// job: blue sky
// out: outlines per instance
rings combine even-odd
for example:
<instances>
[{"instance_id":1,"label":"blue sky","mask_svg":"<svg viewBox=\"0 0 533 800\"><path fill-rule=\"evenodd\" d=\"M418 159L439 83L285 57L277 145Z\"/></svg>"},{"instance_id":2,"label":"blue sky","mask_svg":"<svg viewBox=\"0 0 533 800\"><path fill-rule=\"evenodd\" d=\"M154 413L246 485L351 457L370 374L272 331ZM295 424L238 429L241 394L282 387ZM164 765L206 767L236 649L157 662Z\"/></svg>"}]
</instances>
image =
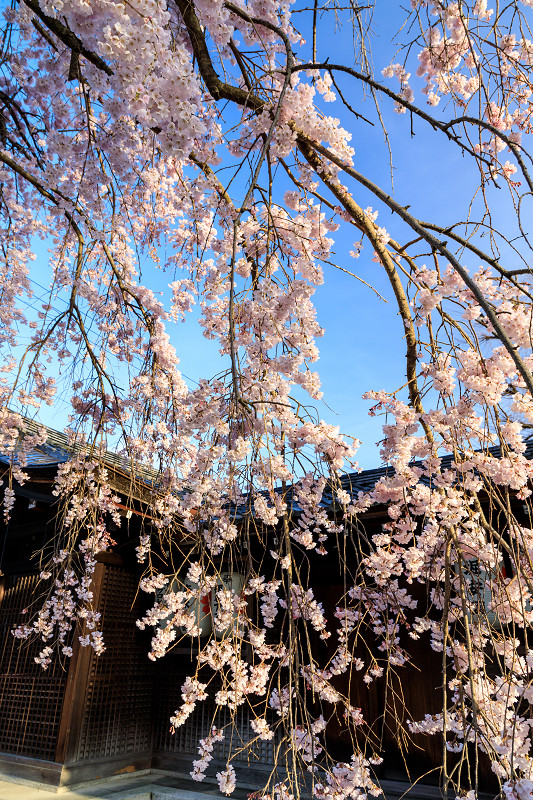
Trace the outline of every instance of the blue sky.
<instances>
[{"instance_id":1,"label":"blue sky","mask_svg":"<svg viewBox=\"0 0 533 800\"><path fill-rule=\"evenodd\" d=\"M317 405L320 416L346 433L362 440L358 461L363 468L378 466L380 462L377 443L381 437L382 418L368 418L370 402L362 399L362 394L369 389L395 390L405 382L403 330L385 274L380 265L371 261L372 253L367 244L357 261L349 256L358 231L346 224L334 236L336 261L376 287L388 302L382 301L368 288L350 276L326 266L326 281L315 294L319 322L325 329L325 335L319 343L321 357L317 367L322 379L325 403ZM460 154L460 150L419 120L414 120L412 136L410 116L395 114L389 100L380 106L390 138L394 165L394 195L403 205L410 204L412 212L420 218L446 224L464 215L475 187L476 171L474 165ZM324 105L324 112L340 117L342 125L353 131L356 167L377 183L391 190L388 150L378 123L373 127L356 120L337 103ZM193 324L173 328L173 340L181 360L181 369L191 385L202 377L210 377L223 367L216 344L203 338L199 329ZM399 4L387 3L380 4L381 12L376 18L373 57L377 78L395 55L391 39L400 22ZM319 39L325 42L335 55L319 49L319 59L349 63L350 45L348 31L335 32L322 27ZM362 113L375 120L371 99L359 106L362 94L352 78L339 80L344 92ZM65 426L69 407L60 397L53 409L43 408L39 415L42 422L57 427ZM40 244L32 273L33 279L46 288L49 282L46 247ZM367 192L351 184L356 200L362 207L379 205ZM377 221L395 236L398 230L387 209L382 209ZM153 285L165 290L173 276L159 273ZM502 201L499 210L511 226L511 213ZM424 106L424 96L417 93L417 100ZM67 378L63 375L63 388L67 388ZM391 88L396 89L397 83L388 81ZM36 285L36 292L45 293Z\"/></svg>"}]
</instances>

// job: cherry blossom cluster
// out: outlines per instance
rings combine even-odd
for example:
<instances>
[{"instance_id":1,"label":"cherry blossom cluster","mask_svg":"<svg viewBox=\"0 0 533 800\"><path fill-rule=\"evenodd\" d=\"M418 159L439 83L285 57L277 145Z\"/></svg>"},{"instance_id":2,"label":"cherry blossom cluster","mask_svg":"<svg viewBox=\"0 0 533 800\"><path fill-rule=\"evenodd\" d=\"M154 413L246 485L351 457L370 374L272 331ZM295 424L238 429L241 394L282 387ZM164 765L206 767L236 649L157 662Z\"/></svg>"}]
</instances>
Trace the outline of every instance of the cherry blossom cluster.
<instances>
[{"instance_id":1,"label":"cherry blossom cluster","mask_svg":"<svg viewBox=\"0 0 533 800\"><path fill-rule=\"evenodd\" d=\"M201 757L193 762L193 769L190 774L194 781L202 781L205 777L205 771L213 757L213 750L216 743L223 740L224 736L223 732L213 727L210 733L204 738L200 740L199 744L198 755Z\"/></svg>"},{"instance_id":2,"label":"cherry blossom cluster","mask_svg":"<svg viewBox=\"0 0 533 800\"><path fill-rule=\"evenodd\" d=\"M1 288L0 451L8 468L3 479L4 518L10 520L32 451L46 442L47 430L29 420L61 396L69 401L68 443L72 458L58 468L54 491L62 510L55 551L40 573L46 597L14 634L43 643L36 660L45 670L57 651L68 657L79 644L105 651L93 582L99 556L124 535L108 450L141 489L144 518L136 551L149 606L136 625L154 630L148 658L159 659L184 637L198 643L197 667L182 685L182 703L169 721L174 732L210 694L220 717L250 713L250 743L282 741L313 774L314 797L334 800L380 795L372 770L381 759L360 745L368 728L356 693L376 689L411 662L410 644L421 639L446 662L442 713L411 721L412 732L444 735L450 752L476 746L485 754L506 798L531 794L532 656L525 643L533 617L533 531L530 502L533 470L524 435L533 422L530 251L523 208L533 189L525 150L531 130L533 45L527 36L530 3L513 0L501 9L490 1L413 0L401 35L404 47L374 76L362 43L359 73L350 61L341 71L313 21L312 4L279 0L131 0L39 0L40 14L24 2L3 12L8 33L0 76ZM323 330L312 303L334 265L347 272L342 234L348 227L361 268L384 271L400 316L406 352L406 380L399 390L362 387L375 415L385 416L379 457L387 468L371 489L358 495L342 487L341 472L354 469L358 441L327 421L317 363ZM409 136L423 124L471 165L477 195L449 222L427 223L417 196L412 207L368 178L357 126L388 118L363 100L365 93L407 115L397 121ZM181 374L179 346L193 320L221 355L219 372L193 381ZM331 618L314 582L314 558L334 569L339 592ZM333 717L355 734L352 759L339 762L327 754ZM192 775L202 781L224 727L220 724L201 740ZM36 294L32 263L45 246L49 252L46 297ZM220 791L230 795L238 784L231 753L217 776ZM290 800L301 793L276 775L265 797ZM319 13L354 24L335 3ZM506 191L502 209L491 201L495 182ZM231 587L220 579L230 571L239 576ZM154 552L171 554L155 567Z\"/></svg>"}]
</instances>

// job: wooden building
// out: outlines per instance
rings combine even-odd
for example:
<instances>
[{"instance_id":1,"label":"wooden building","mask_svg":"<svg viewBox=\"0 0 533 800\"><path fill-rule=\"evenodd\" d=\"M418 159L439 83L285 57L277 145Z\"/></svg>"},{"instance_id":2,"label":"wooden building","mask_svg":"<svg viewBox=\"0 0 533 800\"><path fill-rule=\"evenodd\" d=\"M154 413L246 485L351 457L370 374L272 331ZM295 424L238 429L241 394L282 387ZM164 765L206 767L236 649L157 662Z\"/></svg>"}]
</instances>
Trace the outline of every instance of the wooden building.
<instances>
[{"instance_id":1,"label":"wooden building","mask_svg":"<svg viewBox=\"0 0 533 800\"><path fill-rule=\"evenodd\" d=\"M11 634L40 592L37 559L32 559L54 536L57 505L51 488L59 465L71 456L65 436L50 430L47 443L32 451L26 468L30 478L24 485L13 484L17 498L9 524L0 527L0 773L59 786L96 778L154 768L189 771L197 751L199 738L210 732L215 708L212 695L173 736L169 732L169 717L181 704L181 683L192 670L195 646L174 648L165 658L153 663L147 657L151 633L139 630L135 623L150 601L137 590L141 570L133 555L144 513L142 484L155 481L155 476L147 470L133 488L127 465L108 453L106 464L114 490L121 496L124 519L113 551L99 555L93 584L96 609L101 612L106 651L100 658L74 638L72 659L54 659L46 672L34 661L38 645L22 645ZM409 768L411 778L428 773L435 783L443 746L438 737L412 737L399 747L397 732L399 721L422 718L429 711L438 711L442 702L441 658L422 641L415 656L416 665L402 672L401 691L404 702L395 709L385 702L385 682L376 679L369 687L340 675L338 688L350 695L352 704L361 708L366 719L375 720L373 734L387 754L381 777L396 777ZM330 616L345 591L334 553L329 559L310 555L314 593ZM248 780L256 771L258 784L273 761L273 742L262 742L237 756L232 763L246 765ZM371 489L386 470L378 469L345 476L344 487L354 494ZM341 723L332 722L327 730L331 746L340 759L350 758L351 742ZM386 508L373 507L364 517L367 536L379 531L386 517ZM245 744L252 738L246 710L242 710L237 733ZM224 761L228 745L225 741L216 745L214 764ZM322 504L334 512L333 498L326 489ZM7 475L8 462L0 457L0 466ZM317 646L327 649L326 645L317 639Z\"/></svg>"},{"instance_id":2,"label":"wooden building","mask_svg":"<svg viewBox=\"0 0 533 800\"><path fill-rule=\"evenodd\" d=\"M127 463L109 453L105 455L106 466L113 491L120 495L123 518L114 552L100 553L93 581L94 606L102 615L102 628L107 652L98 657L90 647L82 648L75 636L72 642L73 656L62 661L55 657L46 671L33 660L43 645L21 643L11 633L42 592L36 555L53 539L58 508L52 489L58 467L72 455L65 436L50 429L47 443L31 451L26 469L30 479L22 485L13 482L16 500L8 526L0 522L0 774L23 778L57 786L151 768L189 770L197 752L199 739L210 731L215 710L214 699L201 703L192 718L172 736L169 732L169 718L181 704L181 684L193 672L194 646L174 648L165 658L154 663L147 658L152 633L140 631L135 622L150 604L149 598L137 589L142 568L136 562L134 550L145 515L143 483L151 483L158 477L146 469L132 482ZM255 748L252 765L245 754L240 761L248 766L248 776L272 763L272 743L264 742ZM245 713L237 725L243 742L253 737ZM220 762L226 758L228 742L217 743L215 755ZM0 469L6 477L9 469L8 459L0 456Z\"/></svg>"}]
</instances>

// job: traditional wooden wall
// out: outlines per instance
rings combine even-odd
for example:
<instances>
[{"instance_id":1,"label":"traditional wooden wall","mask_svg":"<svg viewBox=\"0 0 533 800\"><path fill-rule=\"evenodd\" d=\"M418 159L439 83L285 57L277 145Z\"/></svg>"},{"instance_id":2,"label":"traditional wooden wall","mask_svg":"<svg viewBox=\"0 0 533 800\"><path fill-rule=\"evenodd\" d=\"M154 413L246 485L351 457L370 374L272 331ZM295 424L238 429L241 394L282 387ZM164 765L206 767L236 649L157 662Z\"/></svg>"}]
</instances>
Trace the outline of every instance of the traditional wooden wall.
<instances>
[{"instance_id":1,"label":"traditional wooden wall","mask_svg":"<svg viewBox=\"0 0 533 800\"><path fill-rule=\"evenodd\" d=\"M107 651L98 657L91 648L76 647L65 704L65 718L58 745L57 759L64 763L62 782L72 782L95 776L95 772L102 775L148 768L150 764L152 735L151 730L153 675L135 621L139 617L138 577L119 564L98 563L94 578L95 605L102 615L102 630Z\"/></svg>"},{"instance_id":2,"label":"traditional wooden wall","mask_svg":"<svg viewBox=\"0 0 533 800\"><path fill-rule=\"evenodd\" d=\"M135 625L139 612L137 595L138 577L118 564L98 563L93 580L94 603L102 615L102 626L107 649L103 657L97 657L92 649L80 647L76 636L73 642L74 656L62 664L56 657L46 672L33 660L39 649L37 644L23 645L12 636L11 631L25 616L21 613L35 598L38 587L38 575L11 575L0 580L0 771L20 775L26 770L26 776L52 783L76 781L107 774L150 767L152 744L152 701L154 674ZM51 762L49 769L32 761Z\"/></svg>"},{"instance_id":3,"label":"traditional wooden wall","mask_svg":"<svg viewBox=\"0 0 533 800\"><path fill-rule=\"evenodd\" d=\"M209 685L209 698L200 702L187 722L172 735L169 731L169 718L182 703L181 687L187 675L194 675L194 665L184 647L182 652L170 654L157 665L157 681L154 694L153 729L154 767L172 769L181 768L189 772L192 768L192 762L197 756L199 740L208 735L214 723L219 728L230 724L232 712L226 707L220 710L215 717L216 707L214 696L219 685L212 680ZM233 730L223 741L216 743L213 752L213 765L225 763L230 752L240 751L231 759L235 767L246 766L249 779L253 771L261 772L270 769L274 761L274 749L279 743L279 739L268 741L255 740L253 745L248 744L257 736L250 727L251 711L246 703L239 707L235 716Z\"/></svg>"},{"instance_id":4,"label":"traditional wooden wall","mask_svg":"<svg viewBox=\"0 0 533 800\"><path fill-rule=\"evenodd\" d=\"M29 756L39 759L54 761L59 731L62 706L68 672L57 658L46 671L33 660L41 648L35 643L23 647L10 632L25 619L22 612L35 600L38 581L37 574L8 576L0 578L0 752Z\"/></svg>"},{"instance_id":5,"label":"traditional wooden wall","mask_svg":"<svg viewBox=\"0 0 533 800\"><path fill-rule=\"evenodd\" d=\"M190 770L201 738L208 734L214 721L214 683L209 684L210 700L200 703L188 722L173 735L169 733L169 718L181 704L181 685L194 666L191 651L184 648L153 664L146 658L149 638L134 625L147 598L138 593L138 574L122 565L119 558L107 553L96 567L93 585L95 607L100 610L107 652L100 657L73 641L74 657L63 664L55 658L46 672L34 661L38 646L22 646L11 634L38 591L37 575L13 575L0 578L0 771L55 783L69 783L122 772L158 767ZM399 748L391 689L397 693L396 712L402 721L421 718L429 710L439 710L442 700L441 657L424 642L410 643L416 665L398 670L398 678L390 680L387 689L383 678L364 685L361 672L338 677L338 688L350 696L352 704L362 708L365 719L376 720L369 739L386 750L385 773L408 766L413 778L439 766L442 760L442 743L438 737L407 737ZM247 777L253 781L253 772L271 768L276 742L257 742L251 750L245 747L253 736L249 724L249 712L245 705L239 709L235 734L215 747L215 762L223 763L229 751L243 747L234 764L245 767ZM349 758L353 740L343 720L331 720L327 732L331 742L336 743L340 760ZM331 578L316 590L316 597L323 602L329 617L345 590ZM487 766L483 765L483 782L492 783ZM326 662L329 655L325 643L317 641ZM230 721L228 711L216 722L217 726Z\"/></svg>"},{"instance_id":6,"label":"traditional wooden wall","mask_svg":"<svg viewBox=\"0 0 533 800\"><path fill-rule=\"evenodd\" d=\"M10 632L24 620L23 610L34 601L38 583L38 576L34 574L4 576L0 578L0 771L49 783L58 783L61 767L56 762L56 751L58 742L63 704L67 681L67 672L63 664L56 658L45 672L34 660L40 649L38 642L22 645Z\"/></svg>"}]
</instances>

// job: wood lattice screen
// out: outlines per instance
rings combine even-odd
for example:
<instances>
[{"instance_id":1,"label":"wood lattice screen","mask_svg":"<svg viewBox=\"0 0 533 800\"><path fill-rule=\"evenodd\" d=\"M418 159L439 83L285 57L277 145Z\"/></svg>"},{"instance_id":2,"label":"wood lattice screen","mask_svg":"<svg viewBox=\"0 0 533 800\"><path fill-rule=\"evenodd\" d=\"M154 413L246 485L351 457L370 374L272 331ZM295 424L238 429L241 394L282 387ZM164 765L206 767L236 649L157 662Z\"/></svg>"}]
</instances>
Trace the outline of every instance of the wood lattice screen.
<instances>
[{"instance_id":1,"label":"wood lattice screen","mask_svg":"<svg viewBox=\"0 0 533 800\"><path fill-rule=\"evenodd\" d=\"M209 733L214 723L218 728L228 726L227 731L233 729L222 742L215 744L213 754L215 762L225 762L230 752L240 751L232 759L232 764L246 764L254 768L271 766L274 761L274 749L279 742L279 738L269 741L256 740L250 747L245 746L257 736L250 727L250 708L246 705L239 707L234 726L229 725L232 717L228 708L220 709L214 721L214 715L216 708L214 697L216 690L213 680L209 686L209 696L207 700L199 702L195 710L183 726L173 734L169 733L169 719L173 712L182 705L181 687L187 673L181 673L178 655L163 659L164 669L161 673L158 683L157 701L154 710L154 752L190 755L195 756L198 751L198 741Z\"/></svg>"},{"instance_id":2,"label":"wood lattice screen","mask_svg":"<svg viewBox=\"0 0 533 800\"><path fill-rule=\"evenodd\" d=\"M139 633L134 622L140 614L136 597L138 577L119 566L106 566L101 590L99 608L101 613L106 651L100 658L92 654L90 665L80 736L74 761L78 761L128 753L145 753L151 750L152 673L146 652L146 646L139 642Z\"/></svg>"},{"instance_id":3,"label":"wood lattice screen","mask_svg":"<svg viewBox=\"0 0 533 800\"><path fill-rule=\"evenodd\" d=\"M37 575L21 575L5 577L5 589L0 607L0 751L7 753L54 761L62 703L64 695L67 673L56 658L45 672L34 660L40 648L37 643L32 644L22 643L13 637L11 630L23 621L22 610L30 605L35 596L39 579Z\"/></svg>"},{"instance_id":4,"label":"wood lattice screen","mask_svg":"<svg viewBox=\"0 0 533 800\"><path fill-rule=\"evenodd\" d=\"M214 689L210 684L210 700L200 703L185 725L173 735L169 734L169 717L181 704L181 686L190 669L190 658L174 655L154 664L147 659L147 645L134 622L142 614L137 596L138 577L120 566L106 565L103 571L98 606L101 613L106 651L101 657L90 654L87 677L78 687L83 696L77 695L80 721L79 734L74 737L67 760L70 764L99 758L155 752L195 757L199 739L207 735L213 723ZM0 607L0 752L55 761L60 721L68 674L56 657L46 672L34 662L39 645L21 645L10 632L23 619L22 610L30 604L38 591L38 575L6 576L4 593ZM273 759L273 742L257 742L251 751L245 750L232 761L253 766L269 765ZM242 707L233 736L232 751L255 737L249 726L249 712ZM231 742L227 739L216 745L215 761L225 761ZM229 723L229 711L226 717L215 720L218 726Z\"/></svg>"}]
</instances>

